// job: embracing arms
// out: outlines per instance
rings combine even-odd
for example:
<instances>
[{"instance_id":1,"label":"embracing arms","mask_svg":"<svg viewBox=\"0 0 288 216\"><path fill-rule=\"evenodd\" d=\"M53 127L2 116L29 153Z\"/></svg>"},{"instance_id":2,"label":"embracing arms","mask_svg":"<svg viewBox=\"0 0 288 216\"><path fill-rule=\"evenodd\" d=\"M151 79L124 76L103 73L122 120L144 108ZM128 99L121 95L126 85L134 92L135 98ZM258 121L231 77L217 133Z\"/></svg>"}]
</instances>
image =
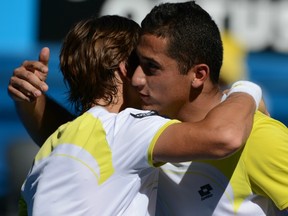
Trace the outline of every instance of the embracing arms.
<instances>
[{"instance_id":1,"label":"embracing arms","mask_svg":"<svg viewBox=\"0 0 288 216\"><path fill-rule=\"evenodd\" d=\"M184 123L174 124L168 127L160 136L153 151L154 161L173 162L188 161L198 159L218 159L229 156L243 146L249 136L252 129L254 112L256 108L255 101L251 96L245 93L233 93L224 101L210 111L204 119L198 122L190 123Z\"/></svg>"},{"instance_id":2,"label":"embracing arms","mask_svg":"<svg viewBox=\"0 0 288 216\"><path fill-rule=\"evenodd\" d=\"M16 109L21 120L29 134L39 147L41 146L48 137L62 124L73 119L74 116L53 100L44 94L49 88L45 82L48 74L48 63L50 55L50 50L47 48L43 48L40 53L39 57L39 61L24 61L22 65L14 70L13 75L10 80L8 88L8 93L15 103Z\"/></svg>"},{"instance_id":3,"label":"embracing arms","mask_svg":"<svg viewBox=\"0 0 288 216\"><path fill-rule=\"evenodd\" d=\"M248 93L237 92L232 94L223 102L210 111L206 117L201 121L194 123L182 123L169 126L161 135L157 141L153 153L153 161L160 162L171 161L169 162L185 161L195 159L212 159L225 157L233 153L243 145L249 136L253 123L253 118L256 108L255 101ZM18 113L29 133L36 143L41 146L48 136L58 128L62 124L73 119L74 116L54 101L43 94L49 88L45 83L48 71L49 49L43 48L40 54L39 61L25 61L20 67L15 70L8 87L8 91L10 95L15 101Z\"/></svg>"}]
</instances>

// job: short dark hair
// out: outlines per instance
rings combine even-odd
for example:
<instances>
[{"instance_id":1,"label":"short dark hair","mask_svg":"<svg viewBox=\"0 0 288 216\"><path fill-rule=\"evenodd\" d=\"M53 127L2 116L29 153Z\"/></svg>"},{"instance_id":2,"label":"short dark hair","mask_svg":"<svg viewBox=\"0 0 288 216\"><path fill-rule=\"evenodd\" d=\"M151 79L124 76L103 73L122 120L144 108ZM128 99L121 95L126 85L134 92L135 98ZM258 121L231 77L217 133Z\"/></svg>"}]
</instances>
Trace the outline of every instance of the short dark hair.
<instances>
[{"instance_id":1,"label":"short dark hair","mask_svg":"<svg viewBox=\"0 0 288 216\"><path fill-rule=\"evenodd\" d=\"M193 1L190 1L182 3L164 3L154 7L148 15L144 19L141 24L142 30L141 34L150 34L167 39L168 41L167 55L177 61L180 73L186 74L194 65L204 63L208 65L210 69L210 78L213 83L218 83L223 59L223 46L219 29L209 14L202 8Z\"/></svg>"}]
</instances>

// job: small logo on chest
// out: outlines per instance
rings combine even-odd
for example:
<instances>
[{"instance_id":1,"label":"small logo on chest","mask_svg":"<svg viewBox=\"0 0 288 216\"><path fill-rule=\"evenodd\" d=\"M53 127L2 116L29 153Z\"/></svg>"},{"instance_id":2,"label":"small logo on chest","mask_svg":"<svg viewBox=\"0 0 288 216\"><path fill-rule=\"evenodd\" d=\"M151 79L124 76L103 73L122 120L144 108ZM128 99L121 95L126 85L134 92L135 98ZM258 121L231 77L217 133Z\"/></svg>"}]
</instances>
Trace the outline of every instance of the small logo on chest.
<instances>
[{"instance_id":1,"label":"small logo on chest","mask_svg":"<svg viewBox=\"0 0 288 216\"><path fill-rule=\"evenodd\" d=\"M210 184L206 184L206 185L201 186L199 191L197 192L200 194L201 198L202 201L213 196L213 193L211 192L213 189Z\"/></svg>"}]
</instances>

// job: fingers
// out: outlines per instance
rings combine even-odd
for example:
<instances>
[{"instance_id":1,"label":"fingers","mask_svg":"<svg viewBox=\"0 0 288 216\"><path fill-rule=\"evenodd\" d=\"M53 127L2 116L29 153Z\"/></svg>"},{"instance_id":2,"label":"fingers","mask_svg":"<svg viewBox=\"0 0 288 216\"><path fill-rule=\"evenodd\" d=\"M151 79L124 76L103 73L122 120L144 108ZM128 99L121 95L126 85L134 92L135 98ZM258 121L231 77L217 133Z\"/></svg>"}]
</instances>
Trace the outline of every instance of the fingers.
<instances>
[{"instance_id":1,"label":"fingers","mask_svg":"<svg viewBox=\"0 0 288 216\"><path fill-rule=\"evenodd\" d=\"M28 101L30 102L34 100L38 97L44 92L48 90L48 86L45 82L47 78L48 74L48 64L50 56L50 51L48 47L43 47L39 54L39 61L24 61L21 66L15 69L9 83L8 88L8 93L13 100L18 101Z\"/></svg>"},{"instance_id":2,"label":"fingers","mask_svg":"<svg viewBox=\"0 0 288 216\"><path fill-rule=\"evenodd\" d=\"M42 91L47 91L48 89L48 87L46 83L45 83L48 73L48 67L44 65L40 62L36 61L24 61L22 65L14 70L13 76L15 76L28 82L37 88Z\"/></svg>"},{"instance_id":3,"label":"fingers","mask_svg":"<svg viewBox=\"0 0 288 216\"><path fill-rule=\"evenodd\" d=\"M31 72L35 74L41 81L46 81L48 74L48 66L39 61L24 61L22 64L22 66L27 72ZM21 67L20 68L21 70Z\"/></svg>"},{"instance_id":4,"label":"fingers","mask_svg":"<svg viewBox=\"0 0 288 216\"><path fill-rule=\"evenodd\" d=\"M34 101L37 97L35 95L39 94L39 96L41 95L41 91L38 90L38 92L34 92L34 95L32 95L33 90L29 91L28 89L25 93L25 88L22 88L17 85L14 83L13 82L11 78L9 85L8 86L8 93L13 100L16 101L22 102L25 101L30 102Z\"/></svg>"},{"instance_id":5,"label":"fingers","mask_svg":"<svg viewBox=\"0 0 288 216\"><path fill-rule=\"evenodd\" d=\"M48 67L43 64L43 63L35 61L24 61L22 65L14 70L12 77L10 78L10 82L8 86L8 92L11 98L16 101L28 101L30 102L34 100L38 97L44 92L48 90L48 86L45 82L48 72Z\"/></svg>"},{"instance_id":6,"label":"fingers","mask_svg":"<svg viewBox=\"0 0 288 216\"><path fill-rule=\"evenodd\" d=\"M265 103L264 99L262 98L259 105L259 108L258 108L260 112L264 113L265 115L270 116L270 114Z\"/></svg>"}]
</instances>

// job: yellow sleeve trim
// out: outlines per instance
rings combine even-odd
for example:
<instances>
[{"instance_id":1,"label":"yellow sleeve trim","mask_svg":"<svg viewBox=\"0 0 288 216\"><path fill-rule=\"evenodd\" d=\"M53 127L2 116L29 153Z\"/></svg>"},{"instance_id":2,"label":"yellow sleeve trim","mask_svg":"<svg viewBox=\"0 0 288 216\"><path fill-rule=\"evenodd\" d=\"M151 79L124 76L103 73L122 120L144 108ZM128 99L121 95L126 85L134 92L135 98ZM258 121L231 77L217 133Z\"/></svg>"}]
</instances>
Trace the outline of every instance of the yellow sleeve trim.
<instances>
[{"instance_id":1,"label":"yellow sleeve trim","mask_svg":"<svg viewBox=\"0 0 288 216\"><path fill-rule=\"evenodd\" d=\"M171 120L169 121L162 126L157 132L153 138L150 144L148 151L148 162L151 166L156 167L163 166L161 165L165 164L164 162L154 163L153 162L153 153L156 141L157 141L159 137L166 128L171 125L176 123L180 123L180 121L178 120Z\"/></svg>"}]
</instances>

